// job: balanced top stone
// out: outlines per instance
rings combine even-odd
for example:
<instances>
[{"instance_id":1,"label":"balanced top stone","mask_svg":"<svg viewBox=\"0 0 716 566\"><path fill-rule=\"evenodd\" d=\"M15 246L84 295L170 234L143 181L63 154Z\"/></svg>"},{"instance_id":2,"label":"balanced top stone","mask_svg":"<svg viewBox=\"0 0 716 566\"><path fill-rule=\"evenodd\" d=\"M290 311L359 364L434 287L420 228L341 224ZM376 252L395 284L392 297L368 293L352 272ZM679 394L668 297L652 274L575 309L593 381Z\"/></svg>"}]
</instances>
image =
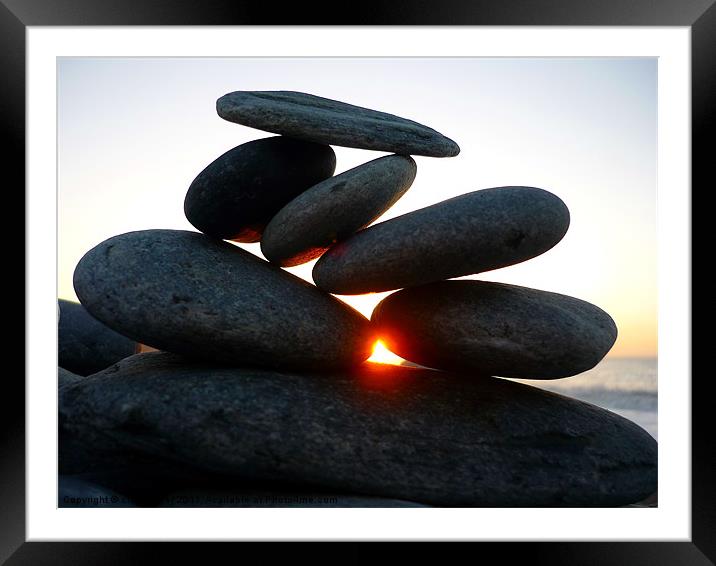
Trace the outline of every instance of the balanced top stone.
<instances>
[{"instance_id":1,"label":"balanced top stone","mask_svg":"<svg viewBox=\"0 0 716 566\"><path fill-rule=\"evenodd\" d=\"M333 244L344 239L370 224L387 210L408 190L416 176L417 168L414 160L408 156L390 155L363 164L322 182L299 195L278 212L265 229L261 242L261 249L267 259L282 266L295 266L318 257Z\"/></svg>"},{"instance_id":2,"label":"balanced top stone","mask_svg":"<svg viewBox=\"0 0 716 566\"><path fill-rule=\"evenodd\" d=\"M203 233L214 237L242 242L258 242L266 224L284 205L303 191L333 175L336 165L335 153L329 146L277 136L252 141L238 146L226 152L205 168L192 182L186 195L184 206L185 214L190 223Z\"/></svg>"},{"instance_id":3,"label":"balanced top stone","mask_svg":"<svg viewBox=\"0 0 716 566\"><path fill-rule=\"evenodd\" d=\"M192 357L233 364L321 370L355 365L369 357L373 344L369 320L344 303L303 280L229 243L194 232L167 230L144 230L112 237L89 251L80 261L74 273L74 287L79 298L91 314L109 326L143 344Z\"/></svg>"},{"instance_id":4,"label":"balanced top stone","mask_svg":"<svg viewBox=\"0 0 716 566\"><path fill-rule=\"evenodd\" d=\"M657 483L657 448L655 440L643 429L616 414L596 406L508 380L367 363L352 371L300 373L192 363L167 353L137 354L60 392L59 407L62 430L93 450L85 450L85 458L123 461L138 452L173 464L175 470L194 465L237 478L318 487L323 491L350 492L448 506L607 506L634 503L655 492Z\"/></svg>"},{"instance_id":5,"label":"balanced top stone","mask_svg":"<svg viewBox=\"0 0 716 566\"><path fill-rule=\"evenodd\" d=\"M617 327L609 315L598 307L585 301L564 295L514 285L470 280L440 282L401 290L386 297L374 309L372 318L377 334L388 348L403 358L426 366L445 370L479 372L497 376L532 379L554 379L578 374L594 367L606 354L616 341Z\"/></svg>"},{"instance_id":6,"label":"balanced top stone","mask_svg":"<svg viewBox=\"0 0 716 566\"><path fill-rule=\"evenodd\" d=\"M330 248L313 267L313 279L320 288L335 294L358 294L393 290L492 270L521 262L546 252L560 241L567 231L570 220L569 212L563 201L550 192L534 187L511 186L480 190L456 197L368 227Z\"/></svg>"},{"instance_id":7,"label":"balanced top stone","mask_svg":"<svg viewBox=\"0 0 716 566\"><path fill-rule=\"evenodd\" d=\"M419 155L437 157L453 157L461 150L455 142L427 126L390 114L300 92L284 91L237 91L225 95L217 100L217 113L226 120L261 130L319 143L362 149L375 150L407 155Z\"/></svg>"}]
</instances>

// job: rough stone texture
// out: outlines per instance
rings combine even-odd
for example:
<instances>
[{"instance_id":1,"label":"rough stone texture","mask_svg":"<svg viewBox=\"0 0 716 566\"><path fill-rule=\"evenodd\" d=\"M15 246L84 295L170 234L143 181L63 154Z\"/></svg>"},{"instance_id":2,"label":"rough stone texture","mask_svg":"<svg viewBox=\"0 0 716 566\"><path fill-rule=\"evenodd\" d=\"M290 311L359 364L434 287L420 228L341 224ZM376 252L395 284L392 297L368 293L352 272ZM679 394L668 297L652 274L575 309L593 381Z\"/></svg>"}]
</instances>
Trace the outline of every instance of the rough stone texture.
<instances>
[{"instance_id":1,"label":"rough stone texture","mask_svg":"<svg viewBox=\"0 0 716 566\"><path fill-rule=\"evenodd\" d=\"M617 328L610 316L595 305L569 296L506 284L468 280L440 282L399 291L383 299L373 311L372 320L377 333L391 351L404 358L428 367L459 371L474 371L504 377L535 379L549 379L570 376L591 369L605 356L616 340Z\"/></svg>"},{"instance_id":2,"label":"rough stone texture","mask_svg":"<svg viewBox=\"0 0 716 566\"><path fill-rule=\"evenodd\" d=\"M61 367L81 376L86 376L106 368L120 360L137 352L138 345L133 341L109 328L91 316L81 304L59 299L58 303L59 311L58 338L58 362Z\"/></svg>"},{"instance_id":3,"label":"rough stone texture","mask_svg":"<svg viewBox=\"0 0 716 566\"><path fill-rule=\"evenodd\" d=\"M158 349L216 362L284 368L325 369L355 365L370 356L373 343L368 320L349 306L312 285L231 244L198 233L172 230L146 230L115 236L93 248L79 262L74 275L75 290L83 305L99 320L142 343Z\"/></svg>"},{"instance_id":4,"label":"rough stone texture","mask_svg":"<svg viewBox=\"0 0 716 566\"><path fill-rule=\"evenodd\" d=\"M545 252L561 241L569 226L569 210L557 196L541 189L528 187L499 187L468 193L369 227L330 248L313 267L313 278L318 286L330 292L340 294L357 294L393 290L491 270L522 262Z\"/></svg>"},{"instance_id":5,"label":"rough stone texture","mask_svg":"<svg viewBox=\"0 0 716 566\"><path fill-rule=\"evenodd\" d=\"M391 155L368 162L320 183L301 194L279 211L264 230L260 248L267 259L282 266L295 266L319 257L326 249L372 223L387 210L408 190L416 176L417 168L414 160L410 157Z\"/></svg>"},{"instance_id":6,"label":"rough stone texture","mask_svg":"<svg viewBox=\"0 0 716 566\"><path fill-rule=\"evenodd\" d=\"M455 142L429 127L394 115L304 93L288 91L237 91L225 95L217 100L217 113L226 120L261 130L319 143L362 149L383 151L405 155L419 155L435 157L453 157L461 150Z\"/></svg>"},{"instance_id":7,"label":"rough stone texture","mask_svg":"<svg viewBox=\"0 0 716 566\"><path fill-rule=\"evenodd\" d=\"M237 490L226 491L218 490L182 490L169 495L160 503L159 507L191 507L270 508L385 508L408 507L427 507L422 504L413 502L384 498L331 493L323 493L309 492L301 493L269 491Z\"/></svg>"},{"instance_id":8,"label":"rough stone texture","mask_svg":"<svg viewBox=\"0 0 716 566\"><path fill-rule=\"evenodd\" d=\"M357 370L319 374L293 373L189 363L169 353L139 354L60 391L61 426L86 446L86 457L124 462L128 454L140 452L171 463L180 470L186 464L245 479L303 484L306 490L345 492L451 506L613 506L639 502L657 489L657 447L655 439L634 423L598 407L512 381L368 363Z\"/></svg>"},{"instance_id":9,"label":"rough stone texture","mask_svg":"<svg viewBox=\"0 0 716 566\"><path fill-rule=\"evenodd\" d=\"M58 367L58 387L61 388L68 385L72 384L85 378L84 377L73 373L68 371L61 367Z\"/></svg>"},{"instance_id":10,"label":"rough stone texture","mask_svg":"<svg viewBox=\"0 0 716 566\"><path fill-rule=\"evenodd\" d=\"M105 487L75 477L63 475L58 475L58 507L100 508L105 507L113 508L126 507L136 507L136 504L125 496Z\"/></svg>"},{"instance_id":11,"label":"rough stone texture","mask_svg":"<svg viewBox=\"0 0 716 566\"><path fill-rule=\"evenodd\" d=\"M303 191L333 175L336 165L335 152L328 146L278 136L252 141L238 146L225 153L205 168L191 183L186 196L184 206L185 215L191 224L204 233L215 237L243 242L258 242L266 224L284 205Z\"/></svg>"}]
</instances>

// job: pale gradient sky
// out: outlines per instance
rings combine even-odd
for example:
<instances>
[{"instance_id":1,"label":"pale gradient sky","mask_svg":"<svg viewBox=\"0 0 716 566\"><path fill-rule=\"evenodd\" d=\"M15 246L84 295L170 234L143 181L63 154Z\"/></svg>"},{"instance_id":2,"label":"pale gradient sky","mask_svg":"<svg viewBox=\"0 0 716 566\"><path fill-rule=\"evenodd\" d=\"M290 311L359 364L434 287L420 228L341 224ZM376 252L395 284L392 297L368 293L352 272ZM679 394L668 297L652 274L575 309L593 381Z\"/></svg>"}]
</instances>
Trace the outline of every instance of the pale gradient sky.
<instances>
[{"instance_id":1,"label":"pale gradient sky","mask_svg":"<svg viewBox=\"0 0 716 566\"><path fill-rule=\"evenodd\" d=\"M459 157L444 159L417 157L418 175L412 187L381 221L464 193L495 186L526 185L548 189L564 200L571 212L571 225L565 238L551 251L525 263L470 277L523 285L572 295L594 303L613 315L620 333L610 356L655 356L657 340L656 213L657 59L615 59L395 58L97 59L60 59L58 66L59 100L59 297L77 300L72 287L72 271L83 254L104 239L128 231L153 228L194 229L183 216L183 200L189 184L208 163L237 144L272 135L223 121L215 112L215 99L232 90L298 90L388 112L424 123L455 140L462 147ZM338 159L337 174L383 153L334 147ZM368 316L376 303L388 293L342 298ZM288 270L310 281L313 262ZM258 243L241 246L260 256Z\"/></svg>"}]
</instances>

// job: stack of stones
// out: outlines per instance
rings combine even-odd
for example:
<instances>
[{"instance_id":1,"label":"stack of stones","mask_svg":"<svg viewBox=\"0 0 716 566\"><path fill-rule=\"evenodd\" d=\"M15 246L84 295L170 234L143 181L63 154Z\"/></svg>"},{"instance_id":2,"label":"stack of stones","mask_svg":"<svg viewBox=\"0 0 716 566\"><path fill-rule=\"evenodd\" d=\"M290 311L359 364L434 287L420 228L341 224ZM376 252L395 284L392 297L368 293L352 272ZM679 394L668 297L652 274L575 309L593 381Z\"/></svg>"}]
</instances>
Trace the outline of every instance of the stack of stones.
<instances>
[{"instance_id":1,"label":"stack of stones","mask_svg":"<svg viewBox=\"0 0 716 566\"><path fill-rule=\"evenodd\" d=\"M456 143L429 127L392 115L297 92L233 92L217 100L221 118L279 135L245 143L218 157L191 182L183 208L188 219L200 232L148 230L116 235L90 250L75 268L74 285L83 307L92 315L82 323L110 327L113 331L64 329L60 333L82 335L71 344L101 340L124 345L98 364L71 364L60 370L60 467L69 493L78 494L78 481L94 490L128 494L142 505L272 505L268 494L284 494L282 507L295 501L326 506L608 506L634 503L656 492L656 443L645 431L629 421L598 407L499 377L539 379L566 378L594 367L616 341L617 327L606 312L580 299L518 286L455 278L517 264L547 251L559 242L569 228L569 210L557 196L539 188L511 186L476 191L370 226L407 191L417 174L413 156L452 157L460 152ZM331 144L392 153L335 176L336 158ZM378 304L370 321L332 295L396 291ZM414 367L365 363L378 337ZM282 269L316 259L312 285ZM260 243L264 260L224 240ZM128 356L140 342L161 351ZM72 356L61 352L60 365Z\"/></svg>"}]
</instances>

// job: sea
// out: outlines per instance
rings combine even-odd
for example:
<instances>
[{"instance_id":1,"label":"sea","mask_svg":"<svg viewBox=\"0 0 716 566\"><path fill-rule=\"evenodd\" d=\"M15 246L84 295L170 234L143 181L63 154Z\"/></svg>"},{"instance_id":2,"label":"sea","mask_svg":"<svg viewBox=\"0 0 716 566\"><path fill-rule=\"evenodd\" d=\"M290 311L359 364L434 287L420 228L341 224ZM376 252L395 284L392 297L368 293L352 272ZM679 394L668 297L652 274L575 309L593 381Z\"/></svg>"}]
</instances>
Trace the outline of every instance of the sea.
<instances>
[{"instance_id":1,"label":"sea","mask_svg":"<svg viewBox=\"0 0 716 566\"><path fill-rule=\"evenodd\" d=\"M657 395L657 358L606 358L594 368L579 375L563 379L548 381L526 380L515 380L584 401L604 408L635 422L658 440Z\"/></svg>"}]
</instances>

